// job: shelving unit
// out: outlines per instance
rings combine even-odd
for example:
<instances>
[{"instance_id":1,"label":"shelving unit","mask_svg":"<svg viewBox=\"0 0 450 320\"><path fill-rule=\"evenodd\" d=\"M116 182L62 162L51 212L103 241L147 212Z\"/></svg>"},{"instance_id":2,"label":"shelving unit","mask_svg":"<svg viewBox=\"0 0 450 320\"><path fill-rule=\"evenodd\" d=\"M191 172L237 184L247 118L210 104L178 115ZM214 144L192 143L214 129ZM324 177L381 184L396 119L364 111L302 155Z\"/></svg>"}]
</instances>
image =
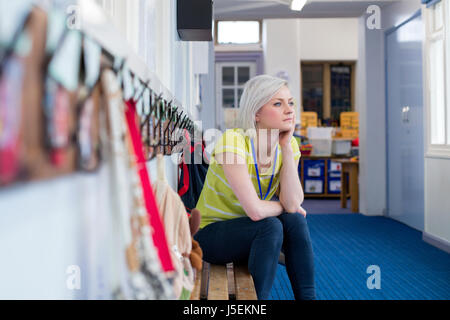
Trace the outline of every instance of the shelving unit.
<instances>
[{"instance_id":1,"label":"shelving unit","mask_svg":"<svg viewBox=\"0 0 450 320\"><path fill-rule=\"evenodd\" d=\"M299 168L298 168L302 186L304 190L304 194L305 198L326 198L324 197L336 198L340 198L340 187L336 191L331 191L329 181L336 181L336 184L340 186L341 173L342 168L341 164L335 164L337 170L331 170L331 166L333 159L346 159L346 156L338 157L340 156L310 156L302 155L299 164ZM304 181L321 181L322 185L322 192L307 192L307 186ZM308 171L313 174L315 175L308 174Z\"/></svg>"}]
</instances>

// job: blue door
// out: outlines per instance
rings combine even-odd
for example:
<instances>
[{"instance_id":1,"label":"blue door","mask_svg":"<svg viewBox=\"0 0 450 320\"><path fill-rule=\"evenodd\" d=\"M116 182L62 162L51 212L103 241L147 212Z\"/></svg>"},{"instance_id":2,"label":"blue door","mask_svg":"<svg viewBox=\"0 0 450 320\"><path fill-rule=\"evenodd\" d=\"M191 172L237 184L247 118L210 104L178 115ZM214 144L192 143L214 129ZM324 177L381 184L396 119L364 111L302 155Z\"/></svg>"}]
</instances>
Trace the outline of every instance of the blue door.
<instances>
[{"instance_id":1,"label":"blue door","mask_svg":"<svg viewBox=\"0 0 450 320\"><path fill-rule=\"evenodd\" d=\"M386 32L386 92L387 108L386 112L387 132L387 215L392 218L423 232L424 224L424 135L423 124L424 114L423 110L422 67L422 58L423 26L420 11L411 18L399 26Z\"/></svg>"}]
</instances>

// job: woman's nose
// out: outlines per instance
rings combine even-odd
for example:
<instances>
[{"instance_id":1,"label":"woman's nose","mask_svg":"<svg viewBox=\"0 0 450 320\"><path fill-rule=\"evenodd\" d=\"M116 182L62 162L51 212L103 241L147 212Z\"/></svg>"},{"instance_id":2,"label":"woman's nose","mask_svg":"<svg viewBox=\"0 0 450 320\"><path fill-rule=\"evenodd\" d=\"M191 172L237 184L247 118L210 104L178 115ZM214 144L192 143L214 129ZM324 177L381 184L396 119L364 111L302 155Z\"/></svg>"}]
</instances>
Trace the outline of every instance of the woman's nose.
<instances>
[{"instance_id":1,"label":"woman's nose","mask_svg":"<svg viewBox=\"0 0 450 320\"><path fill-rule=\"evenodd\" d=\"M294 112L294 106L288 105L290 104L287 104L287 108L285 108L285 112L286 114L290 114Z\"/></svg>"}]
</instances>

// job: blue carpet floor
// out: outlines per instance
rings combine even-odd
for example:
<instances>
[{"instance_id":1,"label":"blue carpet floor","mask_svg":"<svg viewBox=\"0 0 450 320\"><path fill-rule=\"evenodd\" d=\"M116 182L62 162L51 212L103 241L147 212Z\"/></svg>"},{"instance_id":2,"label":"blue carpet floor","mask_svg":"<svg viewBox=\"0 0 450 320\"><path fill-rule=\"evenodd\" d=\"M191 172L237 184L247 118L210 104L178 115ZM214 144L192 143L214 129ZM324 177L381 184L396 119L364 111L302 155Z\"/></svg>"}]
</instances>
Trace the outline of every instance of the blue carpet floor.
<instances>
[{"instance_id":1,"label":"blue carpet floor","mask_svg":"<svg viewBox=\"0 0 450 320\"><path fill-rule=\"evenodd\" d=\"M351 209L351 201L349 198L347 201L347 208L341 208L341 204L340 199L321 199L308 198L303 201L302 206L307 212L309 214L343 214L345 213L352 214Z\"/></svg>"},{"instance_id":2,"label":"blue carpet floor","mask_svg":"<svg viewBox=\"0 0 450 320\"><path fill-rule=\"evenodd\" d=\"M412 300L423 299L450 300L450 254L440 250L424 242L420 232L394 220L383 217L370 217L359 214L314 214L307 217L314 251L316 294L318 300ZM274 285L272 289L270 299L277 300L290 300L294 299L291 286L284 266L279 264ZM367 280L372 274L366 273L367 267L371 265L376 265L380 267L381 281L381 289L368 289Z\"/></svg>"}]
</instances>

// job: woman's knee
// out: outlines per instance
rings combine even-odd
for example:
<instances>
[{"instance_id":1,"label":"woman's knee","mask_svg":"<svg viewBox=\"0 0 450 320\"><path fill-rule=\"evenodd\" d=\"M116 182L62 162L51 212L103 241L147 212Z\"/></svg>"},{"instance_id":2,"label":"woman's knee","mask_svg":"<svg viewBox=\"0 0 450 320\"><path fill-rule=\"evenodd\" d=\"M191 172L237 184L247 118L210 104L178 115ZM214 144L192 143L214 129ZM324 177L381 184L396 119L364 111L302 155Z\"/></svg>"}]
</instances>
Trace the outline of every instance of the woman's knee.
<instances>
[{"instance_id":1,"label":"woman's knee","mask_svg":"<svg viewBox=\"0 0 450 320\"><path fill-rule=\"evenodd\" d=\"M307 224L306 217L304 217L301 213L295 212L297 213L287 213L285 212L278 217L279 219L282 223L284 227L295 226L293 227L307 228Z\"/></svg>"},{"instance_id":2,"label":"woman's knee","mask_svg":"<svg viewBox=\"0 0 450 320\"><path fill-rule=\"evenodd\" d=\"M298 236L306 241L310 241L308 227L306 219L302 214L298 213L284 213L279 216L279 221L280 220L286 233L290 233L294 232Z\"/></svg>"},{"instance_id":3,"label":"woman's knee","mask_svg":"<svg viewBox=\"0 0 450 320\"><path fill-rule=\"evenodd\" d=\"M275 217L269 217L261 220L257 222L259 224L258 231L259 235L262 236L282 241L283 237L283 225L281 221Z\"/></svg>"}]
</instances>

